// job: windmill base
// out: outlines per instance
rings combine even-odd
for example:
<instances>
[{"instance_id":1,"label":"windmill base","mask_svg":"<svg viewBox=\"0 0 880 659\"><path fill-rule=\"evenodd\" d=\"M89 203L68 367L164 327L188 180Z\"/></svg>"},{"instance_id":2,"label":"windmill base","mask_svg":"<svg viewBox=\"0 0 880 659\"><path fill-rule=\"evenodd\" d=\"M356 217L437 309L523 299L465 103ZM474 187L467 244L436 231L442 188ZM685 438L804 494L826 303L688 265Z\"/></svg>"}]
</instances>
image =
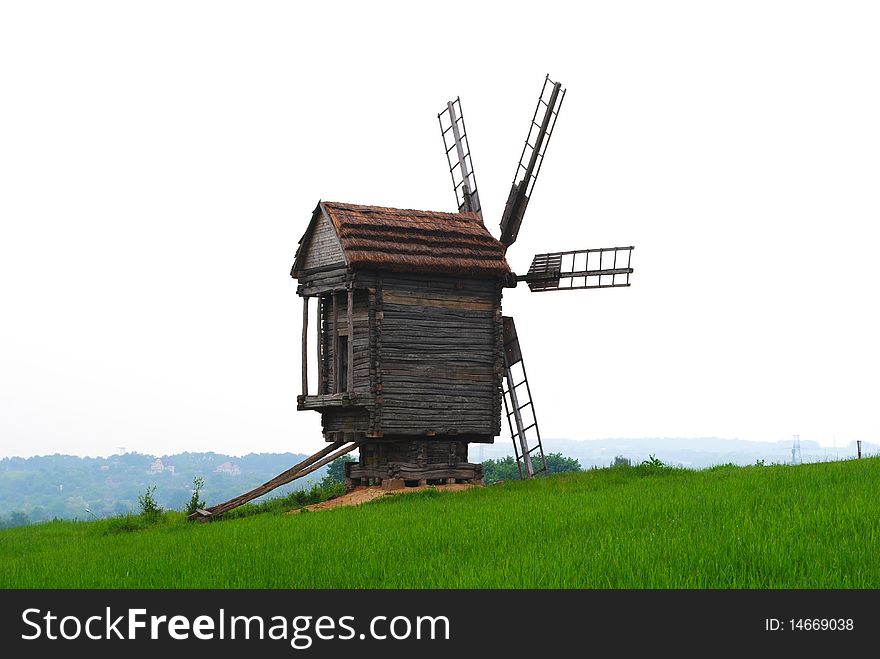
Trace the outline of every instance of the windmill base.
<instances>
[{"instance_id":1,"label":"windmill base","mask_svg":"<svg viewBox=\"0 0 880 659\"><path fill-rule=\"evenodd\" d=\"M388 489L396 489L408 486L466 483L483 484L483 468L481 464L467 462L467 441L421 440L375 441L360 445L360 461L347 463L345 467L345 485L347 491L359 485L382 485Z\"/></svg>"}]
</instances>

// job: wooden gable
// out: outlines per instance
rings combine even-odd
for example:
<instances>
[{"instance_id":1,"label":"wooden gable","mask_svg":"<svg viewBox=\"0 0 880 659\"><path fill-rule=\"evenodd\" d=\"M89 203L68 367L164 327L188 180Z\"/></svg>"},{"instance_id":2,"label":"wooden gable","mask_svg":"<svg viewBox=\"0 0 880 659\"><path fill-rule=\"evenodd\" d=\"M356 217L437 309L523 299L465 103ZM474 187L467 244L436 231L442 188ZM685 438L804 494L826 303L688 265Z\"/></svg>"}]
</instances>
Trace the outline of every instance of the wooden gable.
<instances>
[{"instance_id":1,"label":"wooden gable","mask_svg":"<svg viewBox=\"0 0 880 659\"><path fill-rule=\"evenodd\" d=\"M345 267L347 263L338 235L330 219L319 204L314 213L308 228L300 242L292 272L295 277L298 272L335 267Z\"/></svg>"}]
</instances>

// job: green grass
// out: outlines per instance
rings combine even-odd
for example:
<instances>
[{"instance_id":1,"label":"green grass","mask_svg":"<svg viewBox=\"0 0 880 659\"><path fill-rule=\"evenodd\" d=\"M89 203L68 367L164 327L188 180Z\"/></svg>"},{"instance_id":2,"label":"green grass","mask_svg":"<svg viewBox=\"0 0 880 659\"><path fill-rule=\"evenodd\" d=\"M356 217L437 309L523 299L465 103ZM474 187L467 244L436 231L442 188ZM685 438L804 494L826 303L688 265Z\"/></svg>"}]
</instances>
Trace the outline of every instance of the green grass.
<instances>
[{"instance_id":1,"label":"green grass","mask_svg":"<svg viewBox=\"0 0 880 659\"><path fill-rule=\"evenodd\" d=\"M55 522L0 532L0 587L205 588L515 588L880 588L880 512L877 504L880 458L799 466L723 467L702 471L641 467L606 469L451 493L430 492L390 497L363 506L292 515L270 512L209 524L190 524L176 513L143 528L117 520L90 522Z\"/></svg>"}]
</instances>

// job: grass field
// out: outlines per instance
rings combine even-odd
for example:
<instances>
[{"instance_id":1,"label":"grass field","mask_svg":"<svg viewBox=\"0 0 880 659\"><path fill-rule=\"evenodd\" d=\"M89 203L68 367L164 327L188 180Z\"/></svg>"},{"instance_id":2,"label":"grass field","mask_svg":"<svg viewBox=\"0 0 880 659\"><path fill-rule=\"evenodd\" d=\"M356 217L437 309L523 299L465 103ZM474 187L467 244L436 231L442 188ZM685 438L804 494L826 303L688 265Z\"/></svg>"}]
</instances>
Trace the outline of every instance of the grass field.
<instances>
[{"instance_id":1,"label":"grass field","mask_svg":"<svg viewBox=\"0 0 880 659\"><path fill-rule=\"evenodd\" d=\"M604 469L452 493L429 492L387 498L364 506L292 515L270 513L209 524L189 524L177 513L161 524L142 530L123 532L111 522L55 522L0 532L0 587L204 588L687 588L880 588L880 458L796 466L719 467L703 471L643 467Z\"/></svg>"}]
</instances>

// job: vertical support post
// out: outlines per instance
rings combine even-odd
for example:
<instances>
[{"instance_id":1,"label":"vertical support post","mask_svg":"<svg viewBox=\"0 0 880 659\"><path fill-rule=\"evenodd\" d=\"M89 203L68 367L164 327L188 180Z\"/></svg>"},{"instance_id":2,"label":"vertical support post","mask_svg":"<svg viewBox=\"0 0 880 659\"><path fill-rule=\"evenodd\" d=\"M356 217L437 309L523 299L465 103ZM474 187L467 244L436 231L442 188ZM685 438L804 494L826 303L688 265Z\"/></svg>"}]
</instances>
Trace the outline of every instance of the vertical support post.
<instances>
[{"instance_id":1,"label":"vertical support post","mask_svg":"<svg viewBox=\"0 0 880 659\"><path fill-rule=\"evenodd\" d=\"M348 338L347 345L348 353L347 357L348 363L346 389L350 395L354 390L353 382L354 363L353 354L354 343L353 320L353 306L354 290L349 287L347 298L347 322Z\"/></svg>"},{"instance_id":2,"label":"vertical support post","mask_svg":"<svg viewBox=\"0 0 880 659\"><path fill-rule=\"evenodd\" d=\"M861 440L857 440L857 455L858 459L862 459L862 442Z\"/></svg>"},{"instance_id":3,"label":"vertical support post","mask_svg":"<svg viewBox=\"0 0 880 659\"><path fill-rule=\"evenodd\" d=\"M339 341L338 338L338 312L337 293L334 291L332 295L333 335L332 347L333 367L333 374L332 393L339 393L341 390L339 379L339 364L340 362L338 352Z\"/></svg>"},{"instance_id":4,"label":"vertical support post","mask_svg":"<svg viewBox=\"0 0 880 659\"><path fill-rule=\"evenodd\" d=\"M302 332L302 396L308 396L308 366L307 343L308 321L308 306L309 298L303 295L303 309Z\"/></svg>"},{"instance_id":5,"label":"vertical support post","mask_svg":"<svg viewBox=\"0 0 880 659\"><path fill-rule=\"evenodd\" d=\"M534 469L528 447L528 442L525 435L524 427L518 401L512 370L507 361L506 354L505 355L504 363L505 373L512 410L516 426L518 439L521 453L526 470L527 478L532 478L534 475Z\"/></svg>"},{"instance_id":6,"label":"vertical support post","mask_svg":"<svg viewBox=\"0 0 880 659\"><path fill-rule=\"evenodd\" d=\"M323 323L322 306L323 297L319 295L316 299L317 303L316 334L317 371L318 375L317 394L321 396L324 392L324 379L322 327Z\"/></svg>"}]
</instances>

